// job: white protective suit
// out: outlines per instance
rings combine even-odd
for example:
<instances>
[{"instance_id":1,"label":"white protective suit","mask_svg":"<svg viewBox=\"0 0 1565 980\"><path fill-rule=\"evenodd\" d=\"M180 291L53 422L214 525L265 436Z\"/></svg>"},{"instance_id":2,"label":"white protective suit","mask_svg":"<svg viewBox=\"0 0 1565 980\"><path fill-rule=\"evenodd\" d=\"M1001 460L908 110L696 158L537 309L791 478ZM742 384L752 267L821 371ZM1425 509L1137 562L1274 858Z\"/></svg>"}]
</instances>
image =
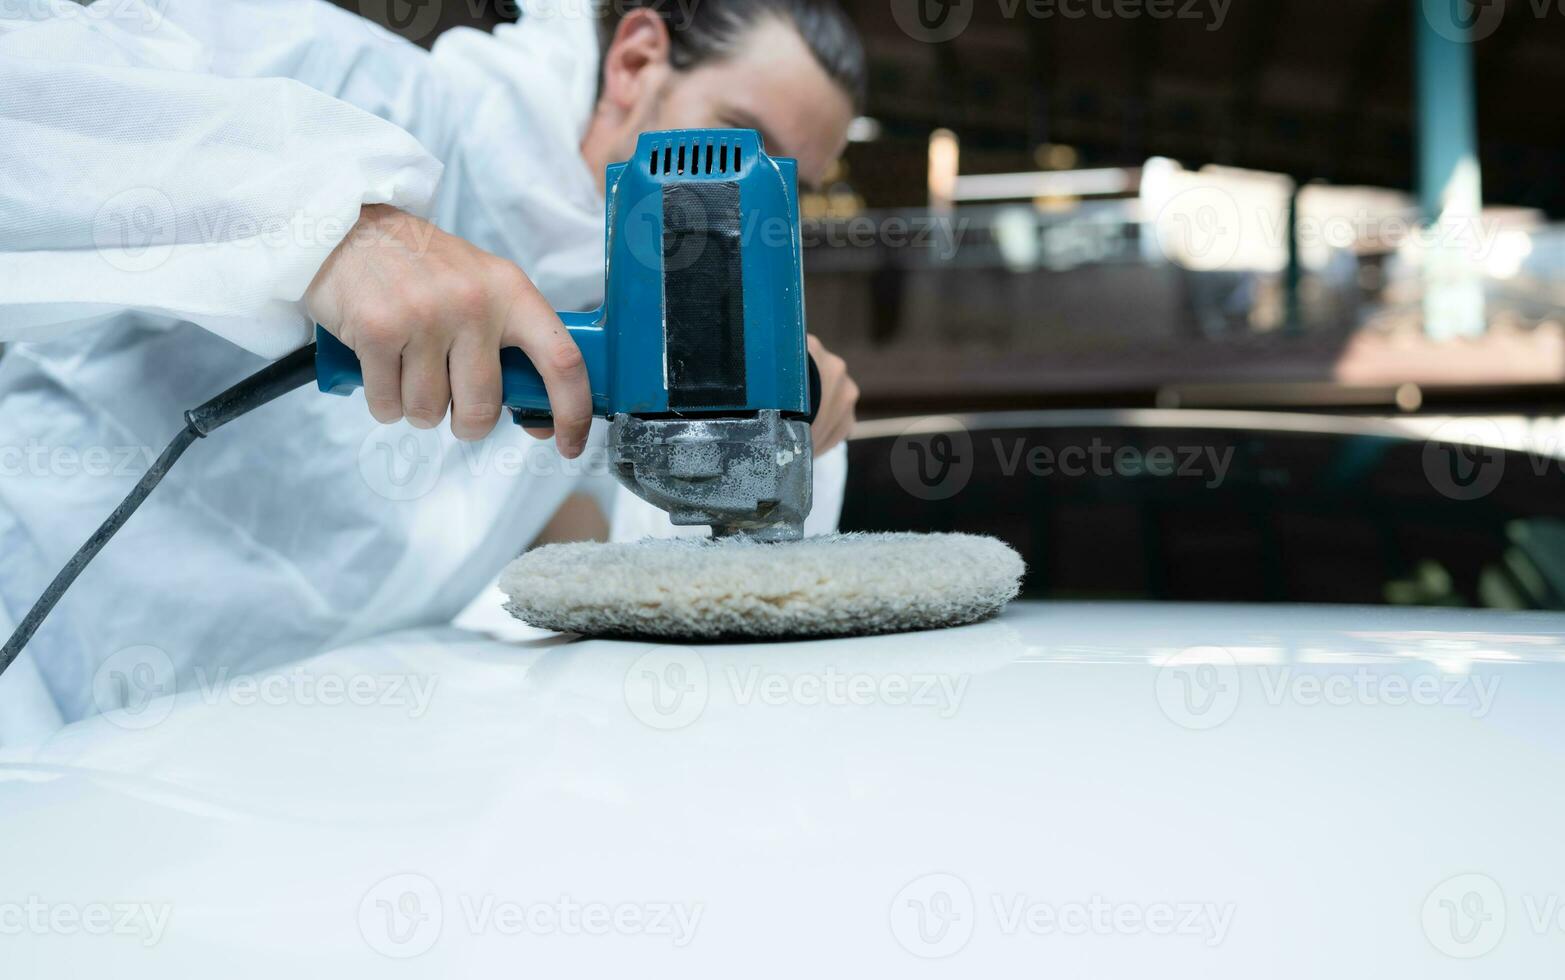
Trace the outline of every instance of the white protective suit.
<instances>
[{"instance_id":1,"label":"white protective suit","mask_svg":"<svg viewBox=\"0 0 1565 980\"><path fill-rule=\"evenodd\" d=\"M603 199L578 150L594 101L599 53L588 3L530 8L518 26L447 32L429 53L321 0L102 0L92 7L42 0L0 10L0 337L9 342L0 363L0 627L8 633L52 577L182 425L182 412L311 338L301 294L367 203L392 203L519 264L559 309L593 309L602 297ZM666 529L661 513L608 491L600 431L582 461L567 462L505 421L482 443L460 444L447 431L376 425L361 400L299 390L199 441L74 585L0 684L0 743L20 740L119 704L129 676L145 694L203 686L393 628L448 622L533 538L567 494L584 487L615 502L617 534ZM818 459L814 533L835 526L845 469L840 451Z\"/></svg>"}]
</instances>

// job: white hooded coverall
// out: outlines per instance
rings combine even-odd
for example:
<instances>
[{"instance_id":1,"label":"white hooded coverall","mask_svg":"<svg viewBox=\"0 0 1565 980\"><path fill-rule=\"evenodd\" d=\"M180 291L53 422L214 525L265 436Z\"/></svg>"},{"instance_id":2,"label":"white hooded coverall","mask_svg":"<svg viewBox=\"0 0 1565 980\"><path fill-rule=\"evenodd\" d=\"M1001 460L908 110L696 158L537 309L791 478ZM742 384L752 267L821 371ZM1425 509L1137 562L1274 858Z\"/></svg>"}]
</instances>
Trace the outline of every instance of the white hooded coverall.
<instances>
[{"instance_id":1,"label":"white hooded coverall","mask_svg":"<svg viewBox=\"0 0 1565 980\"><path fill-rule=\"evenodd\" d=\"M558 309L596 308L603 288L603 199L578 150L594 103L599 59L590 2L530 5L518 26L446 32L429 53L321 0L102 0L86 8L61 0L0 8L0 362L0 628L7 632L183 424L181 413L312 338L301 295L366 203L392 203L519 264ZM487 440L463 445L448 430L376 425L361 399L323 396L311 388L294 392L197 443L74 585L0 683L0 743L15 742L125 702L129 680L167 694L290 661L381 631L450 621L535 535L569 493L608 480L600 431L581 461L566 461L504 419ZM844 474L841 451L819 459L812 533L835 526ZM667 523L617 505L616 532L635 533Z\"/></svg>"}]
</instances>

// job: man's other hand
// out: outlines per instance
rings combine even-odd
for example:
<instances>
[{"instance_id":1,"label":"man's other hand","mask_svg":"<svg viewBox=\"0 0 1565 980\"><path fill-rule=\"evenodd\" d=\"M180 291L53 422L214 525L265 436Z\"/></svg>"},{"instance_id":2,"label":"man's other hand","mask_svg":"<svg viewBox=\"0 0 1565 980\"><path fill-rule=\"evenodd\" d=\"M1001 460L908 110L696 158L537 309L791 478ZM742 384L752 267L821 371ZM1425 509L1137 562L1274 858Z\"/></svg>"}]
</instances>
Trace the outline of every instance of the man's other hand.
<instances>
[{"instance_id":1,"label":"man's other hand","mask_svg":"<svg viewBox=\"0 0 1565 980\"><path fill-rule=\"evenodd\" d=\"M835 447L849 436L856 421L856 405L860 394L859 387L848 373L844 360L826 349L813 334L807 337L808 352L814 357L821 380L821 397L819 410L812 426L813 453L820 455Z\"/></svg>"}]
</instances>

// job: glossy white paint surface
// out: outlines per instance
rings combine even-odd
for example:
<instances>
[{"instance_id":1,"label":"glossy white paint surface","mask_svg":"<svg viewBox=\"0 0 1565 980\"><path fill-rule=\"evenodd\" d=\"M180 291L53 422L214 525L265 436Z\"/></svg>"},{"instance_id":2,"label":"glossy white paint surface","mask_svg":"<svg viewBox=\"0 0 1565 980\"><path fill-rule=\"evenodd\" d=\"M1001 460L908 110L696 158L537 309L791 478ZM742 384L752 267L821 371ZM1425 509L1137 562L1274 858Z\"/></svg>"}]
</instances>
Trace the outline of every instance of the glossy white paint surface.
<instances>
[{"instance_id":1,"label":"glossy white paint surface","mask_svg":"<svg viewBox=\"0 0 1565 980\"><path fill-rule=\"evenodd\" d=\"M1565 958L1565 616L1418 610L1016 603L1001 619L955 631L790 645L685 647L450 632L409 634L324 656L265 686L207 687L68 729L48 744L0 756L0 974L9 977L566 977L1554 977Z\"/></svg>"}]
</instances>

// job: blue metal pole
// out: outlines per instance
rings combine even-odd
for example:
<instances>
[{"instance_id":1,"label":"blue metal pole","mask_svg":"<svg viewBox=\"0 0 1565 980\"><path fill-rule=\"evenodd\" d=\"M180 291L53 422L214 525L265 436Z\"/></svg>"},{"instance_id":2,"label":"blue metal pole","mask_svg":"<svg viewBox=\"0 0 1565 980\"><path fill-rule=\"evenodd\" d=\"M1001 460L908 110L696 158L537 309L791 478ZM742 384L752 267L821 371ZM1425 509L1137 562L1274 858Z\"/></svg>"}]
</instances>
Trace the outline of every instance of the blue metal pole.
<instances>
[{"instance_id":1,"label":"blue metal pole","mask_svg":"<svg viewBox=\"0 0 1565 980\"><path fill-rule=\"evenodd\" d=\"M1431 246L1425 251L1425 331L1436 338L1482 334L1485 324L1481 276L1467 245L1480 239L1481 185L1478 160L1471 28L1491 0L1415 0L1416 83L1418 110L1418 193L1424 220L1429 224Z\"/></svg>"}]
</instances>

